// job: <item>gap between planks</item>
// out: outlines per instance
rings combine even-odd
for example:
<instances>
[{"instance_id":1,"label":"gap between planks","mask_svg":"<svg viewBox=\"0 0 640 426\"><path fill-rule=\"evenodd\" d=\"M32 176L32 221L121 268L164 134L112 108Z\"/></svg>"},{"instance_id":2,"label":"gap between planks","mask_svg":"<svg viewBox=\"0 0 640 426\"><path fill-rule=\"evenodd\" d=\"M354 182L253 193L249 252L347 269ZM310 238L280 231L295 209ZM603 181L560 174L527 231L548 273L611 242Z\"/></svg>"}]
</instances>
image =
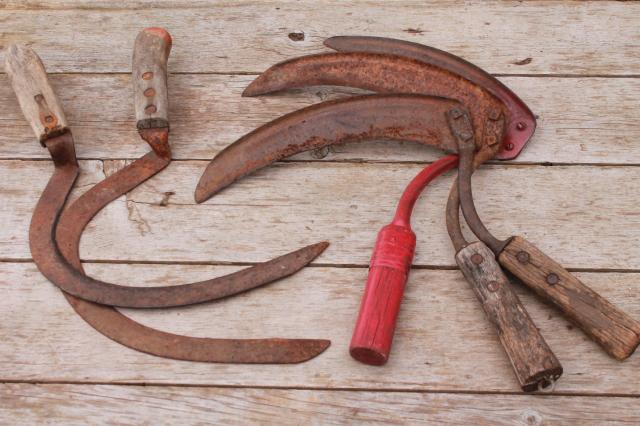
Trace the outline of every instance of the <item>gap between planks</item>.
<instances>
[{"instance_id":1,"label":"gap between planks","mask_svg":"<svg viewBox=\"0 0 640 426\"><path fill-rule=\"evenodd\" d=\"M161 383L128 382L88 381L7 380L0 378L0 385L11 384L23 384L49 386L58 385L91 386L118 386L151 388L152 387L164 388L168 387L202 389L248 389L271 390L289 390L312 391L388 393L417 394L484 395L496 395L550 397L564 396L568 397L625 398L635 399L640 398L640 394L630 393L600 393L578 392L555 392L550 393L540 392L529 393L514 391L492 391L444 389L418 389L384 388L342 387L286 386L234 385L209 385L165 382Z\"/></svg>"},{"instance_id":2,"label":"gap between planks","mask_svg":"<svg viewBox=\"0 0 640 426\"><path fill-rule=\"evenodd\" d=\"M104 259L87 259L83 258L81 263L90 263L112 265L138 265L189 266L254 266L259 262L210 261L211 262L199 261L182 261L178 260L174 261L132 260ZM569 272L576 273L626 273L631 274L640 273L640 269L600 268L566 268ZM370 267L368 263L336 263L312 262L305 266L308 268L331 268L354 269L361 269ZM449 265L412 265L411 270L451 271L459 269L455 264ZM0 263L33 263L33 259L29 258L0 258Z\"/></svg>"}]
</instances>

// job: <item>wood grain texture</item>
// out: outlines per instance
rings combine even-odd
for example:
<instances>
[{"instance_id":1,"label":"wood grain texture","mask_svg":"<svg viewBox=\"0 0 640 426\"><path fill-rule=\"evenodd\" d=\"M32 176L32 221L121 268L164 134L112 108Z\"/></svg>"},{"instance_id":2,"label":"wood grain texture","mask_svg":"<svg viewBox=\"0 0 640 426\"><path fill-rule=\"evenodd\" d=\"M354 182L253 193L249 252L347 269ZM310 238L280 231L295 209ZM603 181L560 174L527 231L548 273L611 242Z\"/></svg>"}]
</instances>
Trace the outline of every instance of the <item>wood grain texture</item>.
<instances>
[{"instance_id":1,"label":"wood grain texture","mask_svg":"<svg viewBox=\"0 0 640 426\"><path fill-rule=\"evenodd\" d=\"M28 47L18 44L14 44L8 47L5 57L5 68L24 117L31 127L37 138L41 142L49 137L58 135L66 129L68 125L62 106L49 83L44 65L36 53Z\"/></svg>"},{"instance_id":2,"label":"wood grain texture","mask_svg":"<svg viewBox=\"0 0 640 426\"><path fill-rule=\"evenodd\" d=\"M500 77L502 81L515 91L538 116L538 126L535 135L516 162L640 164L640 129L635 112L640 110L640 79ZM209 160L224 147L257 127L279 116L324 100L343 97L359 91L324 87L259 98L241 98L241 92L255 77L248 75L191 75L171 74L169 80L171 132L170 141L174 158ZM105 75L74 74L70 75L50 75L50 81L60 98L74 133L79 158L137 158L148 149L135 130L134 104L131 94L132 79L129 74ZM410 143L400 145L382 142L368 142L363 144L349 144L294 157L301 160L360 161L430 161L442 155L439 150ZM48 158L48 154L33 142L33 135L27 126L5 75L0 75L0 139L0 158Z\"/></svg>"},{"instance_id":3,"label":"wood grain texture","mask_svg":"<svg viewBox=\"0 0 640 426\"><path fill-rule=\"evenodd\" d=\"M640 323L629 316L582 282L524 238L516 236L512 238L498 257L500 264L520 279L524 284L532 289L543 298L554 304L612 356L622 361L632 354L640 343Z\"/></svg>"},{"instance_id":4,"label":"wood grain texture","mask_svg":"<svg viewBox=\"0 0 640 426\"><path fill-rule=\"evenodd\" d=\"M0 381L14 380L148 383L379 389L402 389L519 392L520 388L493 328L486 320L474 294L458 271L413 270L407 285L389 362L383 369L362 364L349 357L348 346L367 272L366 268L306 268L293 276L258 290L214 303L172 310L123 310L126 314L143 324L170 332L197 336L238 337L248 338L269 336L323 338L332 339L332 347L311 362L286 366L216 365L167 360L132 351L101 336L75 314L57 288L46 281L31 263L1 263L0 282L3 342L0 346ZM640 357L632 357L621 363L612 359L578 329L574 328L553 309L538 302L532 293L518 288L518 295L566 370L556 387L556 391L602 394L640 394ZM86 264L87 273L97 277L129 282L133 285L177 284L227 273L243 267L186 265ZM634 317L640 317L639 273L586 273L577 276Z\"/></svg>"},{"instance_id":5,"label":"wood grain texture","mask_svg":"<svg viewBox=\"0 0 640 426\"><path fill-rule=\"evenodd\" d=\"M352 424L460 424L516 426L564 425L571 426L578 424L588 426L637 424L640 420L640 409L636 399L624 398L519 396L511 395L483 395L324 391L261 389L188 388L176 387L80 385L48 385L10 384L0 386L0 420L30 424L100 425L107 421L120 424L283 424L333 425Z\"/></svg>"},{"instance_id":6,"label":"wood grain texture","mask_svg":"<svg viewBox=\"0 0 640 426\"><path fill-rule=\"evenodd\" d=\"M82 239L81 256L85 259L131 261L194 262L259 262L311 243L328 240L332 244L315 262L320 264L367 265L375 239L375 231L386 224L406 183L422 169L420 164L398 164L284 163L268 168L240 181L202 205L194 205L193 190L206 162L173 162L167 169L126 196L108 205L89 226ZM636 167L559 166L555 167L517 166L486 166L474 175L478 210L489 228L499 237L526 232L527 239L543 242L547 254L569 268L640 270L636 241L640 239L640 221L636 199L629 194L640 194L640 181ZM0 221L6 225L0 228L0 258L30 259L26 236L31 213L39 196L52 169L48 161L12 161L0 162L1 197L6 201L0 205ZM429 196L419 199L411 222L418 238L414 265L454 267L454 252L445 229L443 210L451 181L450 173L430 185ZM122 166L124 162L83 161L79 191ZM367 190L372 184L376 186L376 203L372 203Z\"/></svg>"},{"instance_id":7,"label":"wood grain texture","mask_svg":"<svg viewBox=\"0 0 640 426\"><path fill-rule=\"evenodd\" d=\"M132 73L132 78L134 89L135 112L138 129L168 127L168 110L169 106L167 84L167 64L172 44L171 36L162 28L147 28L139 33L133 46Z\"/></svg>"},{"instance_id":8,"label":"wood grain texture","mask_svg":"<svg viewBox=\"0 0 640 426\"><path fill-rule=\"evenodd\" d=\"M117 4L101 1L102 7L85 0L78 2L61 2L40 2L47 10L18 11L10 10L0 11L3 28L0 45L5 45L18 39L30 42L53 72L129 72L131 44L138 31L147 26L160 26L170 30L175 42L173 61L170 68L175 72L260 72L272 64L294 56L321 51L323 38L336 35L359 34L400 38L427 44L454 53L493 73L540 74L596 74L639 75L640 67L637 45L640 38L640 30L635 19L640 12L640 4L612 2L456 2L430 3L428 7L421 1L392 2L376 1L354 2L320 2L309 0L301 2L218 2L202 7L190 8L184 0L181 7L172 8L169 2L158 3L163 8L153 9L154 2L134 2L121 9Z\"/></svg>"},{"instance_id":9,"label":"wood grain texture","mask_svg":"<svg viewBox=\"0 0 640 426\"><path fill-rule=\"evenodd\" d=\"M562 367L517 296L513 287L501 269L490 249L481 242L474 242L461 249L456 255L456 261L461 271L472 288L490 323L495 327L502 345L510 361L521 388L525 391L534 391L559 379L562 374Z\"/></svg>"}]
</instances>

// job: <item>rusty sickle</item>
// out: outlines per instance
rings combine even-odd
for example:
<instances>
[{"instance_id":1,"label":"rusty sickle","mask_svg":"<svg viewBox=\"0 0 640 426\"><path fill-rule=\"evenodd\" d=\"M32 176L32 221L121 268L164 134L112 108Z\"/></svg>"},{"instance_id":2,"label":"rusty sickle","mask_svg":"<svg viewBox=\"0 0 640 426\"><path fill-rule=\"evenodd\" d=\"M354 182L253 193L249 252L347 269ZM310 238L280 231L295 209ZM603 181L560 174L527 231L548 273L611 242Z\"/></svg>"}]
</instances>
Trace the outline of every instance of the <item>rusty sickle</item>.
<instances>
[{"instance_id":1,"label":"rusty sickle","mask_svg":"<svg viewBox=\"0 0 640 426\"><path fill-rule=\"evenodd\" d=\"M54 172L35 209L30 229L30 243L33 259L45 276L51 276L51 262L71 263L68 274L82 283L84 278L78 254L80 236L84 227L103 206L129 190L163 168L170 157L167 141L168 123L166 119L166 108L162 108L162 95L156 98L156 108L147 110L149 121L137 122L141 133L154 150L141 159L138 167L123 169L120 176L112 175L90 195L86 194L69 208L72 214L60 218L63 228L56 230L58 219L78 174L73 139L61 106L48 82L43 65L35 53L27 48L13 45L7 49L7 71L24 114L42 144L50 151L55 167ZM145 327L126 317L113 308L88 302L65 292L66 299L84 319L103 334L125 345L144 352L176 359L213 362L260 363L292 363L305 361L323 352L331 343L326 340L302 339L222 339L196 338L171 334ZM270 281L264 277L275 279L295 272L319 254L326 246L325 242L263 264L271 271L257 280L247 276L232 274L228 282L221 280L213 283L226 289L218 289L218 294L233 294L244 286L244 291ZM137 42L148 42L168 53L169 35L162 29L149 29L142 32ZM153 62L149 64L154 73L163 72L162 63ZM62 247L58 246L53 236L61 237ZM162 40L147 40L154 36ZM54 266L53 271L61 271ZM131 179L128 183L121 180ZM254 284L247 286L246 281Z\"/></svg>"},{"instance_id":2,"label":"rusty sickle","mask_svg":"<svg viewBox=\"0 0 640 426\"><path fill-rule=\"evenodd\" d=\"M470 228L476 236L488 246L500 264L541 297L554 305L559 309L610 355L618 360L622 360L630 356L640 343L640 323L630 317L583 283L559 264L522 237L517 236L502 240L495 238L482 222L475 208L472 191L471 178L473 171L488 158L482 153L476 152L472 141L459 139L459 151L460 157L458 182L451 189L447 217L458 215L459 205Z\"/></svg>"},{"instance_id":3,"label":"rusty sickle","mask_svg":"<svg viewBox=\"0 0 640 426\"><path fill-rule=\"evenodd\" d=\"M527 392L534 391L553 385L563 373L562 366L534 323L489 248L481 241L467 243L461 228L459 218L459 205L456 201L457 193L452 192L447 204L446 213L447 229L456 251L455 261L476 295L487 317L494 326L503 347L509 359L516 377L522 390ZM475 144L470 135L471 121L464 109L449 113L449 121L459 143L469 145L473 152ZM491 158L490 151L485 151L482 158L477 156L478 162ZM457 188L457 180L452 187Z\"/></svg>"},{"instance_id":4,"label":"rusty sickle","mask_svg":"<svg viewBox=\"0 0 640 426\"><path fill-rule=\"evenodd\" d=\"M53 239L55 226L69 188L62 189L50 188L57 196L54 202L49 202L49 197L44 197L34 213L30 238L32 251L40 255L38 265L42 273L51 281L66 292L86 300L113 306L140 308L154 308L180 306L204 302L239 293L276 280L294 273L308 263L326 248L327 243L313 245L227 276L199 282L174 286L134 287L109 283L92 278L80 273L63 257ZM151 145L152 151L83 195L78 201L80 206L95 205L100 202L107 202L132 189L164 168L170 161L170 149L168 143L168 132L166 84L166 66L170 45L168 32L165 37L149 31L144 31L137 37L133 61L137 124L141 137ZM75 221L72 215L70 222Z\"/></svg>"},{"instance_id":5,"label":"rusty sickle","mask_svg":"<svg viewBox=\"0 0 640 426\"><path fill-rule=\"evenodd\" d=\"M243 176L293 154L333 144L378 139L410 141L438 147L448 152L457 152L456 140L450 134L446 121L446 111L460 104L455 101L438 97L418 95L365 95L324 102L293 112L268 123L246 135L222 150L208 166L196 190L196 202L203 202L213 193L227 186Z\"/></svg>"},{"instance_id":6,"label":"rusty sickle","mask_svg":"<svg viewBox=\"0 0 640 426\"><path fill-rule=\"evenodd\" d=\"M354 87L389 94L419 94L444 97L457 100L468 109L473 119L474 133L478 148L500 151L502 141L496 138L496 131L502 128L507 108L497 97L482 87L453 72L427 62L408 57L385 54L361 52L345 52L313 55L292 59L273 66L258 77L245 89L243 96L256 96L287 89L318 85L332 85ZM276 160L303 151L329 145L321 139L295 144L296 149L279 146L265 146L241 159L233 157L241 150L235 146L250 144L257 132L253 132L219 153L208 166L198 184L195 196L197 202L203 202L233 181L265 165L264 158ZM244 160L248 165L243 174L231 176L223 181L215 177L227 162L235 163Z\"/></svg>"}]
</instances>

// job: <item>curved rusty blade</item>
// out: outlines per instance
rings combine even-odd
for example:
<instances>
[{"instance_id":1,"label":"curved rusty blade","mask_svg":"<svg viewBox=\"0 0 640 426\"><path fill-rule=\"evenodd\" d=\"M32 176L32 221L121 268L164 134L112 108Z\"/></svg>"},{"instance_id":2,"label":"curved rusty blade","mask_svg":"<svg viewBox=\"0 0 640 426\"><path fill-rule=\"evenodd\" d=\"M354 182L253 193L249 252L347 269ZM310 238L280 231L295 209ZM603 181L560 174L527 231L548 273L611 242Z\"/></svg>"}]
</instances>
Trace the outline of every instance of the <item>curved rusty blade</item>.
<instances>
[{"instance_id":1,"label":"curved rusty blade","mask_svg":"<svg viewBox=\"0 0 640 426\"><path fill-rule=\"evenodd\" d=\"M298 363L314 358L329 347L331 341L316 339L228 339L198 338L167 333L137 323L111 307L92 303L63 292L69 303L80 316L99 332L117 342L139 351L168 358L193 361L225 363ZM92 218L107 204L149 177L138 173L142 170L153 174L165 167L165 161L152 152L137 160L137 166L132 169L133 164L109 177L89 190L90 194L79 198L60 216L59 225L55 230L56 220L78 175L78 169L71 135L68 131L63 135L45 142L50 151L55 164L55 171L36 208L30 229L30 244L35 263L40 267L47 262L55 241L44 242L42 235L55 235L60 247L61 254L78 270L78 274L83 274L79 253L79 245L82 231ZM321 242L313 249L319 254L327 245ZM126 182L121 178L126 175L132 180ZM114 177L120 172L119 178Z\"/></svg>"},{"instance_id":2,"label":"curved rusty blade","mask_svg":"<svg viewBox=\"0 0 640 426\"><path fill-rule=\"evenodd\" d=\"M508 160L516 158L534 134L536 126L536 118L527 105L509 88L487 72L473 64L453 54L429 46L397 39L363 36L336 36L325 40L324 45L337 51L344 52L365 52L391 54L413 58L451 71L465 78L491 92L505 104L507 112L506 116L507 122L504 142L501 151L494 157L501 160Z\"/></svg>"},{"instance_id":3,"label":"curved rusty blade","mask_svg":"<svg viewBox=\"0 0 640 426\"><path fill-rule=\"evenodd\" d=\"M355 53L332 53L307 56L286 61L272 67L257 78L245 89L242 96L255 96L282 90L313 85L334 85L354 87L384 93L399 93L438 96L456 100L469 110L473 119L474 131L479 148L484 145L500 148L502 138L497 137L496 130L498 123L502 123L506 111L503 103L483 88L456 74L436 66L415 59L390 55L357 52ZM222 166L231 152L237 149L233 146L241 141L237 141L219 154L207 168L196 189L196 202L203 202L225 186L242 176L234 176L226 181L214 178L217 168ZM247 163L245 175L276 160L304 151L308 148L308 144L298 144L294 142L288 151L277 145L261 145L259 154L248 157L266 159L255 165L251 162ZM270 133L285 132L286 122L277 122L271 126ZM443 145L438 145L450 152L456 152ZM246 143L246 139L242 138L242 144Z\"/></svg>"},{"instance_id":4,"label":"curved rusty blade","mask_svg":"<svg viewBox=\"0 0 640 426\"><path fill-rule=\"evenodd\" d=\"M271 67L255 79L243 92L243 96L256 96L288 89L320 85L348 86L383 93L399 94L404 93L439 96L457 100L471 112L478 148L483 142L492 145L503 141L486 140L485 129L487 120L496 118L507 110L505 106L500 100L480 86L450 71L416 59L392 55L361 52L340 52L305 56L285 61Z\"/></svg>"},{"instance_id":5,"label":"curved rusty blade","mask_svg":"<svg viewBox=\"0 0 640 426\"><path fill-rule=\"evenodd\" d=\"M329 347L331 341L316 339L229 339L199 338L168 333L145 326L127 317L112 307L91 303L64 292L69 303L80 316L100 333L119 343L136 350L158 356L175 359L194 361L224 363L298 363L314 358ZM63 255L79 272L84 273L79 255L79 247L82 231L95 215L108 203L126 193L146 178L141 176L125 185L115 185L114 174L90 189L91 196L82 196L68 207L61 215L56 231L56 240ZM152 152L137 160L140 169L150 170L162 168L160 164L154 165L157 161L157 156ZM130 166L116 173L131 173Z\"/></svg>"},{"instance_id":6,"label":"curved rusty blade","mask_svg":"<svg viewBox=\"0 0 640 426\"><path fill-rule=\"evenodd\" d=\"M218 191L240 178L274 162L297 153L334 144L367 140L379 138L415 142L438 147L448 152L457 152L457 145L449 130L446 120L446 111L461 104L449 99L419 95L365 95L321 103L293 112L268 123L246 135L223 150L209 163L196 188L195 198L198 203L205 201Z\"/></svg>"},{"instance_id":7,"label":"curved rusty blade","mask_svg":"<svg viewBox=\"0 0 640 426\"><path fill-rule=\"evenodd\" d=\"M92 278L78 272L64 257L53 239L56 221L64 203L39 203L33 215L33 231L30 236L31 248L40 270L49 280L66 292L86 300L108 305L137 308L151 308L181 306L204 302L237 294L295 273L316 257L327 247L328 243L314 244L263 263L225 276L199 282L174 286L134 287L109 283ZM118 196L129 191L163 169L168 163L166 139L166 135L149 139L154 151L98 184L78 199L75 204L80 207L68 215L71 222L77 221L75 215L81 214L83 209L96 208L100 209ZM54 190L44 192L43 200L48 200ZM155 128L144 132L156 132Z\"/></svg>"}]
</instances>

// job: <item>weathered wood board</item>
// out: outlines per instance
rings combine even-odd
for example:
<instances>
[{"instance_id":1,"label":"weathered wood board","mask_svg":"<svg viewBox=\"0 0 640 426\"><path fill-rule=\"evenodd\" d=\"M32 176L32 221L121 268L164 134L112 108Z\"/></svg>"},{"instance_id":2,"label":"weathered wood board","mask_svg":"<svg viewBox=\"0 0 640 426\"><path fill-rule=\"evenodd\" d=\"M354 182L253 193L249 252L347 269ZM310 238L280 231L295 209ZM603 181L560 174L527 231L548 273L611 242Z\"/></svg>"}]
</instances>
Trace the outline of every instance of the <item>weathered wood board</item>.
<instances>
[{"instance_id":1,"label":"weathered wood board","mask_svg":"<svg viewBox=\"0 0 640 426\"><path fill-rule=\"evenodd\" d=\"M367 272L366 268L310 267L278 283L219 302L168 310L122 310L128 315L144 324L171 332L206 337L289 337L330 338L333 346L311 362L285 366L207 364L168 360L132 351L101 336L74 313L58 290L37 272L32 263L2 263L0 273L0 311L6 313L2 328L9 330L0 349L0 381L23 381L178 384L182 385L253 386L309 388L434 390L519 392L519 387L492 327L486 320L474 294L457 270L414 270L410 275L389 363L383 369L364 365L350 358L347 349ZM559 392L598 394L640 394L640 356L619 362L609 357L580 331L572 326L556 311L540 302L530 292L517 287L518 294L550 346L564 365L565 373L555 389ZM101 278L138 285L177 284L222 274L242 268L238 266L87 264L87 272ZM640 317L639 279L636 273L579 273L581 279L635 317Z\"/></svg>"},{"instance_id":2,"label":"weathered wood board","mask_svg":"<svg viewBox=\"0 0 640 426\"><path fill-rule=\"evenodd\" d=\"M51 412L55 412L55 419L67 425L100 425L105 415L118 424L146 424L149 418L154 418L154 424L283 424L335 425L350 424L470 424L479 425L528 426L544 424L598 426L605 424L637 424L640 420L640 411L634 399L617 397L605 398L578 396L532 396L469 394L446 394L391 392L357 392L266 389L230 389L139 386L67 385L44 385L17 384L0 386L0 416L7 415L25 424L38 423L45 419L51 419Z\"/></svg>"},{"instance_id":3,"label":"weathered wood board","mask_svg":"<svg viewBox=\"0 0 640 426\"><path fill-rule=\"evenodd\" d=\"M538 117L538 128L531 142L514 163L640 164L640 127L635 113L640 109L640 79L529 77L500 77L504 82L523 98ZM171 135L170 140L174 158L208 160L227 145L253 129L281 115L323 100L346 96L351 93L364 93L344 88L317 87L307 90L255 98L241 98L242 90L254 79L254 75L174 74L169 77ZM63 74L50 76L51 81L58 93L76 137L78 156L82 158L135 158L147 151L147 145L137 136L130 74ZM5 111L0 118L0 158L48 158L48 153L35 143L5 76L0 74L0 109ZM433 148L410 143L367 142L333 147L323 159L333 161L431 161L441 154ZM298 155L297 159L316 160L321 157L316 154Z\"/></svg>"}]
</instances>

